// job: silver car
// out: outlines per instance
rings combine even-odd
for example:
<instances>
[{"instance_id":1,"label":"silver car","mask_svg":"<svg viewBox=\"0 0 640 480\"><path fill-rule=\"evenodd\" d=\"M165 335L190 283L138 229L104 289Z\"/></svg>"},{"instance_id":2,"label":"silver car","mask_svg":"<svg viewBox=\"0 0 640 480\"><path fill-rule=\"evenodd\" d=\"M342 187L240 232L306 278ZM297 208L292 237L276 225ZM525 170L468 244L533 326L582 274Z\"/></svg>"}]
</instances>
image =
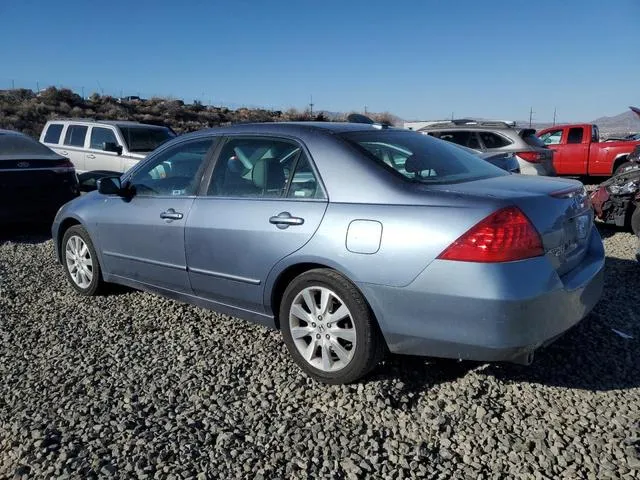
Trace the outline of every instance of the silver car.
<instances>
[{"instance_id":1,"label":"silver car","mask_svg":"<svg viewBox=\"0 0 640 480\"><path fill-rule=\"evenodd\" d=\"M72 287L81 294L93 295L109 282L131 286L280 329L292 357L309 376L327 383L354 382L372 369L386 352L489 361L531 362L533 352L580 321L599 300L603 286L604 250L583 185L577 181L512 175L444 141L410 131L352 123L273 123L239 125L189 134L168 142L123 176L102 178L97 190L67 204L58 213L53 226L55 250Z\"/></svg>"},{"instance_id":2,"label":"silver car","mask_svg":"<svg viewBox=\"0 0 640 480\"><path fill-rule=\"evenodd\" d=\"M422 133L483 152L492 153L506 153L514 155L519 164L520 173L530 175L555 176L556 174L553 162L554 151L548 148L535 134L535 129L527 128L516 128L511 122L474 120L470 119L461 119L451 121L433 122L419 130Z\"/></svg>"}]
</instances>

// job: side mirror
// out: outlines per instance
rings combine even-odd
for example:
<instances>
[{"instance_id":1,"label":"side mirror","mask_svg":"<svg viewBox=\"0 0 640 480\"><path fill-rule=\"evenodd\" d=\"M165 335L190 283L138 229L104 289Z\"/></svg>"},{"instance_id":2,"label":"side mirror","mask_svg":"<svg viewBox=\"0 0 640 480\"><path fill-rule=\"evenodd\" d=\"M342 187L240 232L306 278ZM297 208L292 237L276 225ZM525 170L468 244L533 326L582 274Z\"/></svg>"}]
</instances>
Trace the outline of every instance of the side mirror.
<instances>
[{"instance_id":1,"label":"side mirror","mask_svg":"<svg viewBox=\"0 0 640 480\"><path fill-rule=\"evenodd\" d=\"M113 152L119 154L117 155L121 155L123 150L122 146L117 144L118 143L110 142L104 142L103 145L103 151Z\"/></svg>"},{"instance_id":2,"label":"side mirror","mask_svg":"<svg viewBox=\"0 0 640 480\"><path fill-rule=\"evenodd\" d=\"M97 180L97 188L99 192L104 195L121 195L122 191L122 185L119 177L115 176L110 176L108 177L104 177Z\"/></svg>"}]
</instances>

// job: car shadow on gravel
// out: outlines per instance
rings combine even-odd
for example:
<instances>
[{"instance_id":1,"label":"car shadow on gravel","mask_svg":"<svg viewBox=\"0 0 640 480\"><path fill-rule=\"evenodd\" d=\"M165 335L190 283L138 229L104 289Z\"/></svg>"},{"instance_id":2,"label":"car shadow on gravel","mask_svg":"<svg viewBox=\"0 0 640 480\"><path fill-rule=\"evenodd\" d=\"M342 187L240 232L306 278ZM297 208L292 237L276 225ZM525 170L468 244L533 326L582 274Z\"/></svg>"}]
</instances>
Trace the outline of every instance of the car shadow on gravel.
<instances>
[{"instance_id":1,"label":"car shadow on gravel","mask_svg":"<svg viewBox=\"0 0 640 480\"><path fill-rule=\"evenodd\" d=\"M630 232L630 228L622 227L617 226L612 224L608 224L600 222L596 222L595 224L603 240L613 236L616 234L621 232L624 233Z\"/></svg>"},{"instance_id":2,"label":"car shadow on gravel","mask_svg":"<svg viewBox=\"0 0 640 480\"><path fill-rule=\"evenodd\" d=\"M32 244L43 243L51 239L51 225L47 223L45 224L6 225L3 225L0 231L0 245L7 242L26 244Z\"/></svg>"}]
</instances>

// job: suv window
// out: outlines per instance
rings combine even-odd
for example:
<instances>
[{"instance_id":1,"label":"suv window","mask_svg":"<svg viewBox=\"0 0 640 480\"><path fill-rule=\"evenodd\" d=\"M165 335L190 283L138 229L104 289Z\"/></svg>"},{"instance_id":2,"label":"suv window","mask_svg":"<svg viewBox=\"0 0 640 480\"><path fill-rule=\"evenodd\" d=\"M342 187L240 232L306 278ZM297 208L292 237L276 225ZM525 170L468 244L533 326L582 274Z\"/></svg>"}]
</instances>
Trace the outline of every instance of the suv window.
<instances>
[{"instance_id":1,"label":"suv window","mask_svg":"<svg viewBox=\"0 0 640 480\"><path fill-rule=\"evenodd\" d=\"M214 196L222 196L264 198L277 198L287 195L294 198L319 198L322 194L315 175L305 154L299 145L288 140L268 138L232 138L227 141L218 158L207 194ZM290 182L292 187L287 191Z\"/></svg>"},{"instance_id":2,"label":"suv window","mask_svg":"<svg viewBox=\"0 0 640 480\"><path fill-rule=\"evenodd\" d=\"M569 144L578 144L582 143L584 131L582 127L577 127L575 128L570 128L569 130L567 142Z\"/></svg>"},{"instance_id":3,"label":"suv window","mask_svg":"<svg viewBox=\"0 0 640 480\"><path fill-rule=\"evenodd\" d=\"M495 149L502 148L511 144L511 142L505 138L492 132L479 131L478 134L483 144L486 149Z\"/></svg>"},{"instance_id":4,"label":"suv window","mask_svg":"<svg viewBox=\"0 0 640 480\"><path fill-rule=\"evenodd\" d=\"M458 144L469 148L476 149L480 149L480 144L477 136L475 132L469 131L457 131L442 131L437 135L433 135L443 140Z\"/></svg>"},{"instance_id":5,"label":"suv window","mask_svg":"<svg viewBox=\"0 0 640 480\"><path fill-rule=\"evenodd\" d=\"M118 144L115 134L111 129L99 127L92 127L90 139L90 148L93 149L103 150L104 146L104 143L113 143Z\"/></svg>"},{"instance_id":6,"label":"suv window","mask_svg":"<svg viewBox=\"0 0 640 480\"><path fill-rule=\"evenodd\" d=\"M84 147L85 139L88 128L87 126L79 125L69 125L66 132L64 143L64 145L74 146L79 147Z\"/></svg>"},{"instance_id":7,"label":"suv window","mask_svg":"<svg viewBox=\"0 0 640 480\"><path fill-rule=\"evenodd\" d=\"M129 126L119 125L120 131L125 142L129 152L149 152L154 150L162 144L176 136L172 131L165 127L150 127L142 125Z\"/></svg>"},{"instance_id":8,"label":"suv window","mask_svg":"<svg viewBox=\"0 0 640 480\"><path fill-rule=\"evenodd\" d=\"M563 130L558 128L557 130L553 130L545 133L539 137L543 141L545 145L553 145L560 144L561 142Z\"/></svg>"},{"instance_id":9,"label":"suv window","mask_svg":"<svg viewBox=\"0 0 640 480\"><path fill-rule=\"evenodd\" d=\"M146 164L130 178L130 184L135 190L138 195L155 196L188 196L195 195L200 182L201 172L204 160L214 141L210 139L185 142L168 149L157 156L151 162Z\"/></svg>"},{"instance_id":10,"label":"suv window","mask_svg":"<svg viewBox=\"0 0 640 480\"><path fill-rule=\"evenodd\" d=\"M50 124L45 134L44 143L48 143L57 144L59 143L61 134L63 129L63 124Z\"/></svg>"}]
</instances>

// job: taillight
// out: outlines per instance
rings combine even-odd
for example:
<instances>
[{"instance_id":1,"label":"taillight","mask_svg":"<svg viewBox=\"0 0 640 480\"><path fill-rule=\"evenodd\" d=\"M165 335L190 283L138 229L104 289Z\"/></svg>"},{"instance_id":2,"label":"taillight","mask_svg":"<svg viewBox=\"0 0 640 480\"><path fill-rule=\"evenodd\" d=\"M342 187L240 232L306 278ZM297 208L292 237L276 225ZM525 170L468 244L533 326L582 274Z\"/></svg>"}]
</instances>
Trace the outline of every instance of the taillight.
<instances>
[{"instance_id":1,"label":"taillight","mask_svg":"<svg viewBox=\"0 0 640 480\"><path fill-rule=\"evenodd\" d=\"M71 172L75 170L73 164L70 160L66 159L56 163L52 169L54 172L61 173L66 173Z\"/></svg>"},{"instance_id":2,"label":"taillight","mask_svg":"<svg viewBox=\"0 0 640 480\"><path fill-rule=\"evenodd\" d=\"M540 163L543 159L544 158L542 154L537 152L530 152L526 151L528 152L520 152L516 154L519 157L528 162L533 163Z\"/></svg>"},{"instance_id":3,"label":"taillight","mask_svg":"<svg viewBox=\"0 0 640 480\"><path fill-rule=\"evenodd\" d=\"M513 206L504 208L493 213L474 226L454 242L439 255L439 259L456 261L490 263L515 261L544 255L544 251L539 233L524 213L518 207Z\"/></svg>"}]
</instances>

